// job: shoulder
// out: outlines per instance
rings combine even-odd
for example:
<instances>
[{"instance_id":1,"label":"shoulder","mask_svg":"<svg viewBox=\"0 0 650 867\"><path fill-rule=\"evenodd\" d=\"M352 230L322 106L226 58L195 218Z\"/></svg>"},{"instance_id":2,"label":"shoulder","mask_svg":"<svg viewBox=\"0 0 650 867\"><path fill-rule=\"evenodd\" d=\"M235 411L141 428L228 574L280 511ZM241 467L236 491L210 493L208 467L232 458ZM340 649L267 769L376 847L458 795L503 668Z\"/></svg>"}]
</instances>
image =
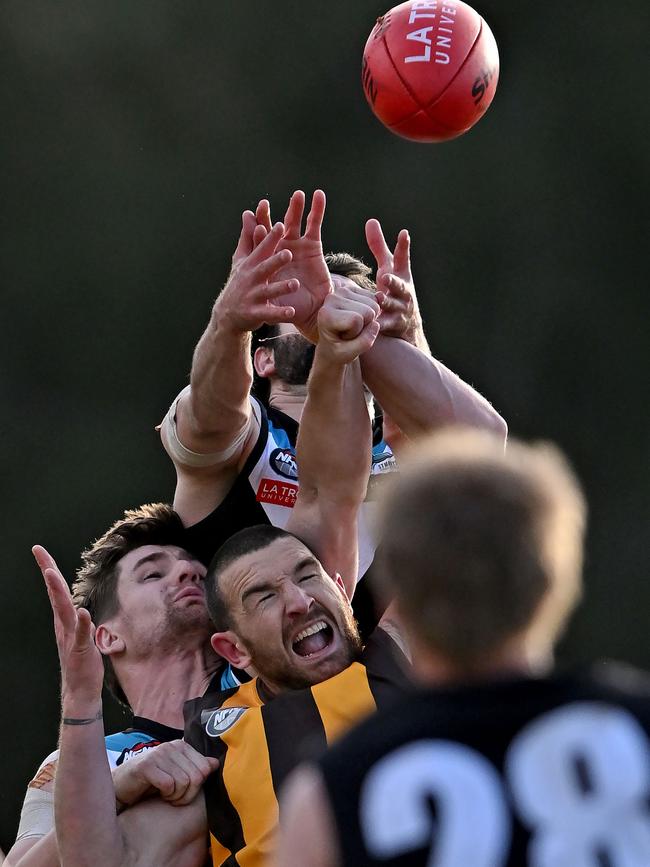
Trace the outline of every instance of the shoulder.
<instances>
[{"instance_id":1,"label":"shoulder","mask_svg":"<svg viewBox=\"0 0 650 867\"><path fill-rule=\"evenodd\" d=\"M258 710L262 703L257 692L257 679L225 690L216 689L207 691L203 696L186 702L184 706L185 732L185 740L201 752L213 753L216 741L237 722L247 710Z\"/></svg>"},{"instance_id":2,"label":"shoulder","mask_svg":"<svg viewBox=\"0 0 650 867\"><path fill-rule=\"evenodd\" d=\"M392 682L397 686L411 683L412 670L410 662L403 651L401 646L385 627L388 621L383 621L369 636L361 655L360 660L370 675Z\"/></svg>"}]
</instances>

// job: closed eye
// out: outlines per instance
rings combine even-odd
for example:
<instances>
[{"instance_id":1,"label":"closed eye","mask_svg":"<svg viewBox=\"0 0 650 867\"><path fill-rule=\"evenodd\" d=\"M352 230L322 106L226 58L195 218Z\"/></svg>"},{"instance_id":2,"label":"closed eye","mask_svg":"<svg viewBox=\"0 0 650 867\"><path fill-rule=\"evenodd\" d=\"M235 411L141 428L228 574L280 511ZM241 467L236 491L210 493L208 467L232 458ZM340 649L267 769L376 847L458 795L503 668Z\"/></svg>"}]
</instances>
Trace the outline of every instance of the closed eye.
<instances>
[{"instance_id":1,"label":"closed eye","mask_svg":"<svg viewBox=\"0 0 650 867\"><path fill-rule=\"evenodd\" d=\"M264 594L259 597L257 603L258 605L267 601L275 597L275 593L271 592L269 592Z\"/></svg>"},{"instance_id":2,"label":"closed eye","mask_svg":"<svg viewBox=\"0 0 650 867\"><path fill-rule=\"evenodd\" d=\"M316 574L314 573L315 574L310 574L301 576L298 580L299 583L303 583L305 581L312 580L310 579L321 577Z\"/></svg>"},{"instance_id":3,"label":"closed eye","mask_svg":"<svg viewBox=\"0 0 650 867\"><path fill-rule=\"evenodd\" d=\"M162 577L162 574L159 572L151 572L153 573L148 573L144 576L143 581L146 581L151 579L153 580L158 579Z\"/></svg>"}]
</instances>

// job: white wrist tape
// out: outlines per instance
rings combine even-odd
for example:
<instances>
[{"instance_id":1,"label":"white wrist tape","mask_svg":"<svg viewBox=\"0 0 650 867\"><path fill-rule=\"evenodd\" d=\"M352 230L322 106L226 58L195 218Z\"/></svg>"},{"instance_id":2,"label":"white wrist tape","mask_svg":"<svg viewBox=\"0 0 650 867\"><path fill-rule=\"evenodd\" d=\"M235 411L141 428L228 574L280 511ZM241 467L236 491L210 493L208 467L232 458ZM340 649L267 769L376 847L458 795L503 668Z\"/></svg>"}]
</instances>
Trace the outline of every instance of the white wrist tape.
<instances>
[{"instance_id":1,"label":"white wrist tape","mask_svg":"<svg viewBox=\"0 0 650 867\"><path fill-rule=\"evenodd\" d=\"M50 830L54 829L54 793L40 788L36 788L29 786L22 807L16 842L21 839L29 837L41 837L46 835Z\"/></svg>"},{"instance_id":2,"label":"white wrist tape","mask_svg":"<svg viewBox=\"0 0 650 867\"><path fill-rule=\"evenodd\" d=\"M193 467L205 467L216 466L226 462L241 449L250 432L252 417L237 434L227 449L217 452L206 454L197 453L188 449L183 445L178 436L176 422L176 415L178 403L181 398L189 393L190 386L186 386L176 398L162 421L161 427L164 432L168 452L173 461L182 465ZM250 399L252 412L259 425L261 421L261 411L257 402L251 395Z\"/></svg>"}]
</instances>

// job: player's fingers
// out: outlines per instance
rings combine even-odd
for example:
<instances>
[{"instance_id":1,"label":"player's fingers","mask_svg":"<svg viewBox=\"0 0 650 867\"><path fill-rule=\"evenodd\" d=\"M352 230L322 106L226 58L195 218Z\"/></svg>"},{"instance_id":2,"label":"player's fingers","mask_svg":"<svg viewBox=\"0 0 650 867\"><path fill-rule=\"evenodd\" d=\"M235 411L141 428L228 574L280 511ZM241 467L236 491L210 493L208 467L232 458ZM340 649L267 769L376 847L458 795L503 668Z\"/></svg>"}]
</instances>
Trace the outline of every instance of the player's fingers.
<instances>
[{"instance_id":1,"label":"player's fingers","mask_svg":"<svg viewBox=\"0 0 650 867\"><path fill-rule=\"evenodd\" d=\"M242 227L238 243L232 258L233 264L239 261L246 256L249 255L253 248L253 232L256 224L255 215L252 211L247 210L242 213Z\"/></svg>"},{"instance_id":2,"label":"player's fingers","mask_svg":"<svg viewBox=\"0 0 650 867\"><path fill-rule=\"evenodd\" d=\"M361 332L364 326L364 315L359 311L348 308L344 309L333 307L322 308L318 315L318 326L319 332L324 338L336 341L353 339Z\"/></svg>"},{"instance_id":3,"label":"player's fingers","mask_svg":"<svg viewBox=\"0 0 650 867\"><path fill-rule=\"evenodd\" d=\"M384 234L379 220L373 218L368 220L365 227L367 244L377 263L378 267L392 269L393 265L393 258L390 250L386 242Z\"/></svg>"},{"instance_id":4,"label":"player's fingers","mask_svg":"<svg viewBox=\"0 0 650 867\"><path fill-rule=\"evenodd\" d=\"M361 355L373 346L380 331L380 325L377 319L376 319L366 325L360 335L355 340L356 345L355 348L360 356Z\"/></svg>"},{"instance_id":5,"label":"player's fingers","mask_svg":"<svg viewBox=\"0 0 650 867\"><path fill-rule=\"evenodd\" d=\"M257 223L265 228L267 232L271 230L272 227L270 209L270 202L266 199L262 199L258 204L255 214Z\"/></svg>"},{"instance_id":6,"label":"player's fingers","mask_svg":"<svg viewBox=\"0 0 650 867\"><path fill-rule=\"evenodd\" d=\"M285 229L284 234L285 239L290 240L297 240L300 236L301 226L305 203L305 193L301 190L297 190L291 196L284 220Z\"/></svg>"},{"instance_id":7,"label":"player's fingers","mask_svg":"<svg viewBox=\"0 0 650 867\"><path fill-rule=\"evenodd\" d=\"M253 234L253 242L252 246L255 250L264 239L268 233L266 227L258 224L255 228Z\"/></svg>"},{"instance_id":8,"label":"player's fingers","mask_svg":"<svg viewBox=\"0 0 650 867\"><path fill-rule=\"evenodd\" d=\"M42 572L47 568L57 568L57 564L52 556L43 546L37 545L32 547L33 556Z\"/></svg>"},{"instance_id":9,"label":"player's fingers","mask_svg":"<svg viewBox=\"0 0 650 867\"><path fill-rule=\"evenodd\" d=\"M152 764L141 770L143 776L147 783L148 783L159 792L162 797L166 800L174 796L176 789L176 782L174 776L166 769Z\"/></svg>"},{"instance_id":10,"label":"player's fingers","mask_svg":"<svg viewBox=\"0 0 650 867\"><path fill-rule=\"evenodd\" d=\"M77 622L77 613L71 600L69 588L58 569L46 568L43 574L48 594L55 618L63 628L66 633L74 634Z\"/></svg>"},{"instance_id":11,"label":"player's fingers","mask_svg":"<svg viewBox=\"0 0 650 867\"><path fill-rule=\"evenodd\" d=\"M407 229L402 229L399 233L393 257L393 267L396 272L402 274L410 273L410 237Z\"/></svg>"},{"instance_id":12,"label":"player's fingers","mask_svg":"<svg viewBox=\"0 0 650 867\"><path fill-rule=\"evenodd\" d=\"M279 241L282 236L284 228L283 223L276 223L271 230L253 251L250 256L249 260L251 267L256 267L260 262L273 255Z\"/></svg>"},{"instance_id":13,"label":"player's fingers","mask_svg":"<svg viewBox=\"0 0 650 867\"><path fill-rule=\"evenodd\" d=\"M275 272L289 263L292 259L292 254L290 250L285 249L274 253L259 263L255 268L251 275L256 283L267 279Z\"/></svg>"},{"instance_id":14,"label":"player's fingers","mask_svg":"<svg viewBox=\"0 0 650 867\"><path fill-rule=\"evenodd\" d=\"M184 740L171 742L174 744L178 744L180 752L197 768L199 772L204 778L218 768L220 763L219 759L210 756L206 756L201 753Z\"/></svg>"},{"instance_id":15,"label":"player's fingers","mask_svg":"<svg viewBox=\"0 0 650 867\"><path fill-rule=\"evenodd\" d=\"M359 286L350 281L345 283L341 282L335 274L332 281L333 291L332 295L336 298L357 300L366 303L374 302L376 294L375 290Z\"/></svg>"},{"instance_id":16,"label":"player's fingers","mask_svg":"<svg viewBox=\"0 0 650 867\"><path fill-rule=\"evenodd\" d=\"M300 287L300 281L296 278L292 278L290 279L276 282L268 284L264 289L264 294L267 300L271 301L286 294L290 294L296 292Z\"/></svg>"},{"instance_id":17,"label":"player's fingers","mask_svg":"<svg viewBox=\"0 0 650 867\"><path fill-rule=\"evenodd\" d=\"M326 207L326 197L323 190L317 189L313 194L311 206L306 222L305 237L311 240L320 240L321 236L321 230Z\"/></svg>"},{"instance_id":18,"label":"player's fingers","mask_svg":"<svg viewBox=\"0 0 650 867\"><path fill-rule=\"evenodd\" d=\"M295 317L296 313L295 307L283 305L278 305L271 302L254 308L251 312L251 317L258 319L269 325L283 323L291 323Z\"/></svg>"},{"instance_id":19,"label":"player's fingers","mask_svg":"<svg viewBox=\"0 0 650 867\"><path fill-rule=\"evenodd\" d=\"M203 783L205 776L200 757L192 747L181 741L175 743L175 747L169 754L168 758L169 762L168 769L173 776L176 784L174 796L179 798L184 796L189 789L198 790Z\"/></svg>"},{"instance_id":20,"label":"player's fingers","mask_svg":"<svg viewBox=\"0 0 650 867\"><path fill-rule=\"evenodd\" d=\"M412 297L405 281L392 274L383 274L378 282L381 287L387 290L393 298L396 298L402 301L406 301Z\"/></svg>"},{"instance_id":21,"label":"player's fingers","mask_svg":"<svg viewBox=\"0 0 650 867\"><path fill-rule=\"evenodd\" d=\"M87 650L90 644L94 644L93 636L94 630L90 614L85 608L79 608L75 610L77 615L72 650L79 651Z\"/></svg>"},{"instance_id":22,"label":"player's fingers","mask_svg":"<svg viewBox=\"0 0 650 867\"><path fill-rule=\"evenodd\" d=\"M363 318L364 322L369 322L380 314L380 306L376 300L374 293L370 293L366 296L356 293L351 295L343 296L334 295L327 303L339 310L348 310L359 313Z\"/></svg>"}]
</instances>

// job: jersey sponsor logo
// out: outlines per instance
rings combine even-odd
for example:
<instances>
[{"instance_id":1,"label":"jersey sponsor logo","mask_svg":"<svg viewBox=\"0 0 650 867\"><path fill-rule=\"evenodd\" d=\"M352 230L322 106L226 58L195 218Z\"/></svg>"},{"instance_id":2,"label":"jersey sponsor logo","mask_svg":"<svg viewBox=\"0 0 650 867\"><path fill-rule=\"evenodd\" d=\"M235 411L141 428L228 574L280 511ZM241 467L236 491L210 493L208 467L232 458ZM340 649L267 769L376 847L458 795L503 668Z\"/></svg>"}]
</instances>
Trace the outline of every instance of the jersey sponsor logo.
<instances>
[{"instance_id":1,"label":"jersey sponsor logo","mask_svg":"<svg viewBox=\"0 0 650 867\"><path fill-rule=\"evenodd\" d=\"M292 450L284 448L279 448L272 451L269 457L269 464L272 470L286 478L296 480L298 479L298 470L294 452Z\"/></svg>"},{"instance_id":2,"label":"jersey sponsor logo","mask_svg":"<svg viewBox=\"0 0 650 867\"><path fill-rule=\"evenodd\" d=\"M394 455L388 446L381 444L373 449L371 473L376 474L394 471L398 467Z\"/></svg>"},{"instance_id":3,"label":"jersey sponsor logo","mask_svg":"<svg viewBox=\"0 0 650 867\"><path fill-rule=\"evenodd\" d=\"M159 746L161 742L156 740L150 740L152 741L139 742L123 751L117 760L116 764L120 765L140 755L144 752L152 748Z\"/></svg>"},{"instance_id":4,"label":"jersey sponsor logo","mask_svg":"<svg viewBox=\"0 0 650 867\"><path fill-rule=\"evenodd\" d=\"M294 507L298 491L298 485L267 478L263 478L260 483L257 491L256 498L258 502L267 503L292 508Z\"/></svg>"},{"instance_id":5,"label":"jersey sponsor logo","mask_svg":"<svg viewBox=\"0 0 650 867\"><path fill-rule=\"evenodd\" d=\"M40 768L34 779L29 782L28 787L31 788L41 789L46 785L54 782L56 767L56 761L45 764L42 768Z\"/></svg>"},{"instance_id":6,"label":"jersey sponsor logo","mask_svg":"<svg viewBox=\"0 0 650 867\"><path fill-rule=\"evenodd\" d=\"M239 720L248 708L246 707L234 707L230 708L203 711L201 714L201 723L205 725L205 730L209 737L219 737L235 725Z\"/></svg>"}]
</instances>

